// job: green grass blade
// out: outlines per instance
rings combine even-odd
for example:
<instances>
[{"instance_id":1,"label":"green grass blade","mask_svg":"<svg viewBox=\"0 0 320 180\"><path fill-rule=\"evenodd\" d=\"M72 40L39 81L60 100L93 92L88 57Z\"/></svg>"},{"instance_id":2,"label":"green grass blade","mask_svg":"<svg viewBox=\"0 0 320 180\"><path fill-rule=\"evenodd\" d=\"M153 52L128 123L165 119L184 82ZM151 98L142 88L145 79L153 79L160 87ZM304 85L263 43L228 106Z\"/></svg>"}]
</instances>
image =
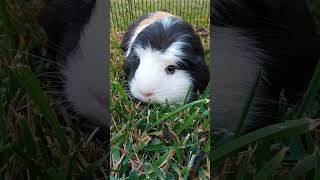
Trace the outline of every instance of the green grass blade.
<instances>
[{"instance_id":1,"label":"green grass blade","mask_svg":"<svg viewBox=\"0 0 320 180\"><path fill-rule=\"evenodd\" d=\"M239 168L237 168L238 172L237 170L236 180L245 180L245 177L247 173L248 162L247 164L246 159L242 159L239 165Z\"/></svg>"},{"instance_id":2,"label":"green grass blade","mask_svg":"<svg viewBox=\"0 0 320 180\"><path fill-rule=\"evenodd\" d=\"M195 119L199 112L197 109L193 114L192 112L192 115L187 118L182 125L178 130L177 135L180 135L182 131L186 129L187 128L191 127L193 125L192 121Z\"/></svg>"},{"instance_id":3,"label":"green grass blade","mask_svg":"<svg viewBox=\"0 0 320 180\"><path fill-rule=\"evenodd\" d=\"M66 178L64 179L68 180L72 180L72 173L74 169L74 168L76 165L76 156L78 152L74 152L70 158L69 156L69 160L66 176Z\"/></svg>"},{"instance_id":4,"label":"green grass blade","mask_svg":"<svg viewBox=\"0 0 320 180\"><path fill-rule=\"evenodd\" d=\"M292 169L288 175L288 180L296 180L300 179L307 173L313 169L314 169L314 155L309 155L309 156L304 159L304 160L300 162Z\"/></svg>"},{"instance_id":5,"label":"green grass blade","mask_svg":"<svg viewBox=\"0 0 320 180\"><path fill-rule=\"evenodd\" d=\"M126 180L134 180L139 179L139 175L138 174L135 170L131 170L127 179L126 177Z\"/></svg>"},{"instance_id":6,"label":"green grass blade","mask_svg":"<svg viewBox=\"0 0 320 180\"><path fill-rule=\"evenodd\" d=\"M319 121L315 120L302 119L298 120L292 120L282 123L280 123L268 126L236 138L227 143L221 145L213 151L213 157L211 162L213 166L219 161L231 154L234 153L244 146L249 145L257 141L265 141L269 139L283 137L287 137L301 134L307 132L312 129L319 125Z\"/></svg>"},{"instance_id":7,"label":"green grass blade","mask_svg":"<svg viewBox=\"0 0 320 180\"><path fill-rule=\"evenodd\" d=\"M201 100L194 101L187 104L181 106L177 108L171 112L164 115L160 118L154 123L149 127L148 131L149 131L155 126L159 124L165 120L184 110L200 104L205 104L209 103L210 100L208 99L199 99Z\"/></svg>"},{"instance_id":8,"label":"green grass blade","mask_svg":"<svg viewBox=\"0 0 320 180\"><path fill-rule=\"evenodd\" d=\"M244 129L245 125L246 125L247 117L248 114L252 103L254 99L255 98L259 83L261 79L262 74L260 70L259 72L255 81L255 82L250 91L249 97L247 99L244 107L242 111L239 123L235 131L235 137L238 137Z\"/></svg>"},{"instance_id":9,"label":"green grass blade","mask_svg":"<svg viewBox=\"0 0 320 180\"><path fill-rule=\"evenodd\" d=\"M122 98L124 98L124 101L127 105L129 102L129 100L127 94L124 89L122 85L118 82L113 82L113 85L116 91L118 91Z\"/></svg>"},{"instance_id":10,"label":"green grass blade","mask_svg":"<svg viewBox=\"0 0 320 180\"><path fill-rule=\"evenodd\" d=\"M69 150L68 146L65 136L66 138L65 133L61 126L60 125L56 115L54 111L51 107L49 103L49 99L48 98L41 89L39 81L35 78L33 74L29 68L25 66L14 66L16 67L11 67L10 72L13 78L17 81L21 88L23 88L27 94L31 97L34 102L38 107L40 111L46 118L51 126L53 130L53 131L57 137L62 150L65 154Z\"/></svg>"},{"instance_id":11,"label":"green grass blade","mask_svg":"<svg viewBox=\"0 0 320 180\"><path fill-rule=\"evenodd\" d=\"M4 33L8 35L8 44L5 46L12 48L16 47L15 46L15 39L12 22L11 21L9 13L6 6L6 2L5 0L1 0L0 3L0 15L2 22L2 26L0 27L4 28Z\"/></svg>"},{"instance_id":12,"label":"green grass blade","mask_svg":"<svg viewBox=\"0 0 320 180\"><path fill-rule=\"evenodd\" d=\"M12 149L12 145L11 144L7 144L5 145L1 145L0 148L0 153L3 153L4 152Z\"/></svg>"},{"instance_id":13,"label":"green grass blade","mask_svg":"<svg viewBox=\"0 0 320 180\"><path fill-rule=\"evenodd\" d=\"M314 161L315 169L314 180L319 180L320 178L320 152L318 147L317 147L314 154Z\"/></svg>"},{"instance_id":14,"label":"green grass blade","mask_svg":"<svg viewBox=\"0 0 320 180\"><path fill-rule=\"evenodd\" d=\"M19 145L28 156L30 158L36 158L36 153L37 153L36 149L36 145L34 140L29 126L26 120L25 119L21 119L20 126L21 124L21 131L22 133L20 137L20 145Z\"/></svg>"},{"instance_id":15,"label":"green grass blade","mask_svg":"<svg viewBox=\"0 0 320 180\"><path fill-rule=\"evenodd\" d=\"M315 102L315 98L319 89L320 89L320 64L319 62L316 68L310 84L305 94L301 105L298 112L299 112L299 115L302 115L303 113L307 113L311 111L313 103Z\"/></svg>"},{"instance_id":16,"label":"green grass blade","mask_svg":"<svg viewBox=\"0 0 320 180\"><path fill-rule=\"evenodd\" d=\"M27 154L22 151L21 151L19 146L12 146L13 151L21 157L24 161L24 162L28 168L29 170L34 171L32 172L36 174L36 175L42 179L51 179L47 173L42 171L42 169L38 166L36 164L28 155L29 154Z\"/></svg>"},{"instance_id":17,"label":"green grass blade","mask_svg":"<svg viewBox=\"0 0 320 180\"><path fill-rule=\"evenodd\" d=\"M46 136L41 125L41 119L38 117L37 117L33 119L35 124L36 130L35 135L38 139L37 144L39 150L39 156L43 159L43 163L47 165L49 165L51 163L50 156L50 147L46 139Z\"/></svg>"},{"instance_id":18,"label":"green grass blade","mask_svg":"<svg viewBox=\"0 0 320 180\"><path fill-rule=\"evenodd\" d=\"M3 144L7 142L7 133L5 114L4 106L5 102L4 97L3 97L0 89L0 141L1 139L0 144L3 143Z\"/></svg>"},{"instance_id":19,"label":"green grass blade","mask_svg":"<svg viewBox=\"0 0 320 180\"><path fill-rule=\"evenodd\" d=\"M275 169L279 167L281 162L284 158L289 148L285 147L281 149L280 152L277 153L272 160L271 160L258 172L256 176L254 176L253 180L267 180L272 178L272 175Z\"/></svg>"},{"instance_id":20,"label":"green grass blade","mask_svg":"<svg viewBox=\"0 0 320 180\"><path fill-rule=\"evenodd\" d=\"M87 166L88 167L84 169L80 175L81 178L79 179L88 180L94 179L93 174L93 172L101 167L104 162L106 162L106 159L108 158L102 158L100 159L99 159L93 162Z\"/></svg>"}]
</instances>

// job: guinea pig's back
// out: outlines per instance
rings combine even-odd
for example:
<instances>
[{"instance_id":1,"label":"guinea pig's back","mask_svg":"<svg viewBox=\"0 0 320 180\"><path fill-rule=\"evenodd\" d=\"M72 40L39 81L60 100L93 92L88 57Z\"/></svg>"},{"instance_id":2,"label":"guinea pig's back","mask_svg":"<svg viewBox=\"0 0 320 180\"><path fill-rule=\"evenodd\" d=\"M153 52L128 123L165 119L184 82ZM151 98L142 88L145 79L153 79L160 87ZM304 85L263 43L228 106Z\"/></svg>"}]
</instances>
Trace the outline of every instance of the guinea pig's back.
<instances>
[{"instance_id":1,"label":"guinea pig's back","mask_svg":"<svg viewBox=\"0 0 320 180\"><path fill-rule=\"evenodd\" d=\"M259 72L266 78L268 78L268 72L264 65L265 61L270 61L270 57L260 48L258 43L255 39L248 35L249 32L244 29L216 26L213 30L213 48L212 52L213 60L213 70L212 74L213 84L213 111L214 125L217 127L232 130L236 128L244 106L249 94ZM274 104L271 100L268 90L271 86L265 82L261 82L257 88L259 98L261 99L254 102L254 106L249 113L249 118L253 119L259 116L260 120L255 123L260 126L266 123L263 119L266 119L266 111L271 114L273 113L268 110ZM269 123L275 122L268 115Z\"/></svg>"},{"instance_id":2,"label":"guinea pig's back","mask_svg":"<svg viewBox=\"0 0 320 180\"><path fill-rule=\"evenodd\" d=\"M232 130L238 123L242 110L249 95L250 89L253 85L256 76L252 75L257 72L253 67L257 67L262 70L262 78L261 83L258 87L256 96L250 110L248 118L249 123L248 128L250 130L268 125L278 121L278 103L281 90L284 90L286 96L293 102L299 95L301 96L306 89L318 60L316 36L313 20L305 1L293 0L295 1L284 0L273 2L266 0L254 2L246 0L217 0L211 3L211 21L213 49L213 69L212 73L214 85L213 90L214 107L213 110L215 124L219 127L225 127ZM241 48L233 48L237 46L241 46ZM244 53L247 57L241 56ZM237 30L241 29L242 33Z\"/></svg>"}]
</instances>

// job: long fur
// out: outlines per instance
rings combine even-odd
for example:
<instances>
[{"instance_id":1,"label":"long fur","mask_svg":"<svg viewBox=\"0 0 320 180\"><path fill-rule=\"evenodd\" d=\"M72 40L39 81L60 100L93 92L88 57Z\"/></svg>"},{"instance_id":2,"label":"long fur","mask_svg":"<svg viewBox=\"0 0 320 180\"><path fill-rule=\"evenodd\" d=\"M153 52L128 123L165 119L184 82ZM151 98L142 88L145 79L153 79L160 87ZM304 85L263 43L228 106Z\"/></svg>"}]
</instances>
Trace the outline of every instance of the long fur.
<instances>
[{"instance_id":1,"label":"long fur","mask_svg":"<svg viewBox=\"0 0 320 180\"><path fill-rule=\"evenodd\" d=\"M238 125L241 113L256 76L257 70L261 70L263 78L258 87L258 91L250 110L248 118L249 123L247 127L248 131L274 123L279 121L278 103L281 91L283 90L286 97L292 102L302 95L306 89L318 60L316 36L313 20L311 16L305 0L282 0L278 1L264 0L260 1L240 0L216 0L211 3L211 26L213 47L212 51L213 63L212 62L213 93L214 109L213 107L214 123L216 127L225 128L232 130Z\"/></svg>"},{"instance_id":2,"label":"long fur","mask_svg":"<svg viewBox=\"0 0 320 180\"><path fill-rule=\"evenodd\" d=\"M172 15L158 19L147 25L140 23L146 21L161 12L157 12L148 14L139 18L129 26L128 30L123 38L122 45L126 59L124 68L129 84L131 95L137 99L146 102L150 100L154 102L163 103L167 101L169 103L176 103L183 102L191 87L191 90L188 99L191 100L198 91L202 92L207 87L209 80L209 71L204 59L204 52L200 39L191 26L180 19ZM174 74L166 74L165 68L173 64L177 68ZM142 91L152 92L154 96L148 97L144 97L140 92Z\"/></svg>"},{"instance_id":3,"label":"long fur","mask_svg":"<svg viewBox=\"0 0 320 180\"><path fill-rule=\"evenodd\" d=\"M107 36L105 24L107 16L107 1L103 0L72 0L70 1L56 0L48 3L42 14L42 24L48 35L49 42L56 53L57 61L60 65L58 69L63 79L63 93L66 99L71 105L73 111L84 117L92 123L105 127L107 127L107 69L106 36Z\"/></svg>"}]
</instances>

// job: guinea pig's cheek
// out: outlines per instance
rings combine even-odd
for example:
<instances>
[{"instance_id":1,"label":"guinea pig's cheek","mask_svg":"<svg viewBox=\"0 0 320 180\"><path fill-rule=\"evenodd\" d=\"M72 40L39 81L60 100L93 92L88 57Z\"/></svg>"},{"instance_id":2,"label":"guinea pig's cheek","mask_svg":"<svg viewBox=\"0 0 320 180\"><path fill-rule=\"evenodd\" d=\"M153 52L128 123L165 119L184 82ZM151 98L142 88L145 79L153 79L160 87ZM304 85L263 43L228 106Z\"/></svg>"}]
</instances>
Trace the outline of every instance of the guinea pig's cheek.
<instances>
[{"instance_id":1,"label":"guinea pig's cheek","mask_svg":"<svg viewBox=\"0 0 320 180\"><path fill-rule=\"evenodd\" d=\"M133 81L131 81L130 84L130 93L134 98L144 102L149 102L149 101L153 102L154 101L153 98L154 100L153 96L147 97L143 96L139 91L139 87L141 87L141 84L137 83L139 82L135 80ZM135 79L134 77L133 79Z\"/></svg>"},{"instance_id":2,"label":"guinea pig's cheek","mask_svg":"<svg viewBox=\"0 0 320 180\"><path fill-rule=\"evenodd\" d=\"M137 99L141 99L141 97L139 97L139 94L137 88L136 78L134 77L133 77L130 82L129 85L130 93L133 97Z\"/></svg>"},{"instance_id":3,"label":"guinea pig's cheek","mask_svg":"<svg viewBox=\"0 0 320 180\"><path fill-rule=\"evenodd\" d=\"M167 99L168 103L173 104L184 102L184 101L187 97L189 89L192 88L192 79L189 75L189 74L183 71L177 71L174 75L170 76L169 76L167 81L171 83L167 83L163 86L161 91L165 92L161 94L161 100L164 101Z\"/></svg>"}]
</instances>

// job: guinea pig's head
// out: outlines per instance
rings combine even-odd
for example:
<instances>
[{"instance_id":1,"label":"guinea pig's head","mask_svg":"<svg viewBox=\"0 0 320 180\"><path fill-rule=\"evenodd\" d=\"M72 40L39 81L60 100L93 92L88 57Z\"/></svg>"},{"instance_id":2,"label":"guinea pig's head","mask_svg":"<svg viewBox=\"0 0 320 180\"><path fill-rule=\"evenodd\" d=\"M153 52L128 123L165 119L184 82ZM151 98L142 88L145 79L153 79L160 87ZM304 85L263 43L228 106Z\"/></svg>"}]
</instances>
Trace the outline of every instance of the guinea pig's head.
<instances>
[{"instance_id":1,"label":"guinea pig's head","mask_svg":"<svg viewBox=\"0 0 320 180\"><path fill-rule=\"evenodd\" d=\"M194 31L192 26L173 16L169 16L154 22L147 26L141 28L139 23L129 29L125 36L122 45L126 57L124 69L128 82L128 86L130 93L134 98L144 102L166 103L173 104L191 100L193 99L198 91L202 91L207 87L209 80L209 71L204 59L204 51L199 37ZM136 30L140 28L140 32Z\"/></svg>"}]
</instances>

